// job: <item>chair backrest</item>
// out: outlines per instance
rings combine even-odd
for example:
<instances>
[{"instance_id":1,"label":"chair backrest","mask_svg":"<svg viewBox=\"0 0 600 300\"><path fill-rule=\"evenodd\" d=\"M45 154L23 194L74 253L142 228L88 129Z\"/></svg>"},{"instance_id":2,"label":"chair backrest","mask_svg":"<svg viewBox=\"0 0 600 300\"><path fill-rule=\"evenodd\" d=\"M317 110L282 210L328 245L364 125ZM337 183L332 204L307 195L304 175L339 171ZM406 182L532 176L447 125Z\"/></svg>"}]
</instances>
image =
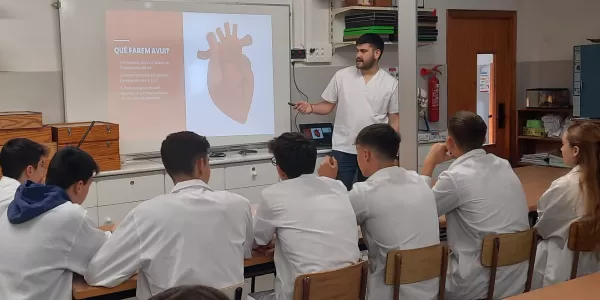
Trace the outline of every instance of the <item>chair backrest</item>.
<instances>
[{"instance_id":1,"label":"chair backrest","mask_svg":"<svg viewBox=\"0 0 600 300\"><path fill-rule=\"evenodd\" d=\"M368 270L368 261L363 261L341 269L298 276L295 281L294 292L294 300L316 300L345 299L354 300L356 299L365 300L366 296L366 290Z\"/></svg>"},{"instance_id":2,"label":"chair backrest","mask_svg":"<svg viewBox=\"0 0 600 300\"><path fill-rule=\"evenodd\" d=\"M573 258L570 279L576 278L580 252L600 252L600 231L596 231L594 220L582 220L571 223L567 248L575 253Z\"/></svg>"},{"instance_id":3,"label":"chair backrest","mask_svg":"<svg viewBox=\"0 0 600 300\"><path fill-rule=\"evenodd\" d=\"M485 267L490 267L490 277L488 289L488 299L493 299L496 273L498 267L513 265L529 261L529 266L527 276L526 284L524 292L528 292L531 288L532 277L537 247L537 237L536 228L525 231L514 233L489 235L484 238L482 245L481 264Z\"/></svg>"},{"instance_id":4,"label":"chair backrest","mask_svg":"<svg viewBox=\"0 0 600 300\"><path fill-rule=\"evenodd\" d=\"M250 291L250 285L244 282L237 285L232 286L221 289L219 290L229 298L227 299L234 300L240 300L244 299L245 300Z\"/></svg>"},{"instance_id":5,"label":"chair backrest","mask_svg":"<svg viewBox=\"0 0 600 300\"><path fill-rule=\"evenodd\" d=\"M394 285L394 290L393 299L399 299L399 289L400 285L420 282L436 278L440 278L439 289L439 299L445 299L445 282L448 263L448 246L445 244L439 244L422 248L406 250L396 250L388 252L386 264L385 281L386 285Z\"/></svg>"}]
</instances>

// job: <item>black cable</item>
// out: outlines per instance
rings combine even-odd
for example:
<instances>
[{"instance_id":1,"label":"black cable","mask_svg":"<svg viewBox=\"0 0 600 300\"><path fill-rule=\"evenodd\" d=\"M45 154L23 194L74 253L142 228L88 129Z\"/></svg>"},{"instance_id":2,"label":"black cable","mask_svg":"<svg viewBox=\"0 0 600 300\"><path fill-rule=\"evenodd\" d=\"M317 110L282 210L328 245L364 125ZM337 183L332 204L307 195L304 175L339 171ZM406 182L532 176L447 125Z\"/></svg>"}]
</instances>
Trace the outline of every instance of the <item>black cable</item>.
<instances>
[{"instance_id":1,"label":"black cable","mask_svg":"<svg viewBox=\"0 0 600 300\"><path fill-rule=\"evenodd\" d=\"M292 74L293 80L295 87L299 93L300 93L306 98L306 102L310 101L309 100L308 96L298 87L295 76L295 61L293 61L291 62L292 68ZM294 124L298 131L299 133L300 131L299 126L297 122L297 118L300 112L298 110L294 118Z\"/></svg>"}]
</instances>

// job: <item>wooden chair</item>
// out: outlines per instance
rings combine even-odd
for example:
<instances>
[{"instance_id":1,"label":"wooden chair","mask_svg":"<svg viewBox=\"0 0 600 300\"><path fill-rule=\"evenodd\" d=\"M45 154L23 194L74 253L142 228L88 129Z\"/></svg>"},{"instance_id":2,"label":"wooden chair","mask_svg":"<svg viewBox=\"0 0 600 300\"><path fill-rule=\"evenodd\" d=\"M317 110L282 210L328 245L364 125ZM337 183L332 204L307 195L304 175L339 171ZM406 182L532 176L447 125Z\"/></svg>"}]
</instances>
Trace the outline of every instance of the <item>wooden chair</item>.
<instances>
[{"instance_id":1,"label":"wooden chair","mask_svg":"<svg viewBox=\"0 0 600 300\"><path fill-rule=\"evenodd\" d=\"M396 250L388 252L386 264L385 283L394 286L393 300L399 300L400 285L415 283L437 278L439 277L439 294L438 299L442 300L445 299L445 286L448 263L448 246L445 244L438 244L433 246L415 249L405 250Z\"/></svg>"},{"instance_id":2,"label":"wooden chair","mask_svg":"<svg viewBox=\"0 0 600 300\"><path fill-rule=\"evenodd\" d=\"M363 261L341 269L298 276L295 281L293 300L324 300L335 299L362 300L366 300L366 291L368 271L368 261Z\"/></svg>"},{"instance_id":3,"label":"wooden chair","mask_svg":"<svg viewBox=\"0 0 600 300\"><path fill-rule=\"evenodd\" d=\"M592 220L582 220L580 221L574 222L570 225L570 229L568 243L568 249L574 252L570 279L575 279L577 276L578 267L580 252L600 252L600 231L595 231L595 222Z\"/></svg>"},{"instance_id":4,"label":"wooden chair","mask_svg":"<svg viewBox=\"0 0 600 300\"><path fill-rule=\"evenodd\" d=\"M248 295L250 288L248 284L244 282L240 284L221 289L219 290L229 298L227 299L234 300L239 300L246 299Z\"/></svg>"},{"instance_id":5,"label":"wooden chair","mask_svg":"<svg viewBox=\"0 0 600 300\"><path fill-rule=\"evenodd\" d=\"M495 283L497 268L500 267L518 264L529 260L526 284L524 292L528 292L531 288L533 271L537 247L537 236L536 229L534 228L529 230L515 233L490 235L485 238L482 244L481 264L485 267L491 267L487 300L493 300Z\"/></svg>"}]
</instances>

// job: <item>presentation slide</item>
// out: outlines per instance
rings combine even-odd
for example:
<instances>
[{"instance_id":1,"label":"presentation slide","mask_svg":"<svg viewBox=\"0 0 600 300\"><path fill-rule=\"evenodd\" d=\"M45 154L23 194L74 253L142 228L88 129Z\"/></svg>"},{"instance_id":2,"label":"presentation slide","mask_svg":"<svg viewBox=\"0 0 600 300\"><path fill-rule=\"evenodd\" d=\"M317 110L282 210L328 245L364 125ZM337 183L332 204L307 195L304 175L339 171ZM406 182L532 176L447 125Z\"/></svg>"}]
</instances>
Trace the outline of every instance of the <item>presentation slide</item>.
<instances>
[{"instance_id":1,"label":"presentation slide","mask_svg":"<svg viewBox=\"0 0 600 300\"><path fill-rule=\"evenodd\" d=\"M129 136L142 140L183 130L189 130L208 137L275 135L272 24L270 15L225 14L211 13L125 10L108 10L105 15L106 27L108 82L108 106L110 119L119 120L122 135ZM144 111L138 114L131 112Z\"/></svg>"}]
</instances>

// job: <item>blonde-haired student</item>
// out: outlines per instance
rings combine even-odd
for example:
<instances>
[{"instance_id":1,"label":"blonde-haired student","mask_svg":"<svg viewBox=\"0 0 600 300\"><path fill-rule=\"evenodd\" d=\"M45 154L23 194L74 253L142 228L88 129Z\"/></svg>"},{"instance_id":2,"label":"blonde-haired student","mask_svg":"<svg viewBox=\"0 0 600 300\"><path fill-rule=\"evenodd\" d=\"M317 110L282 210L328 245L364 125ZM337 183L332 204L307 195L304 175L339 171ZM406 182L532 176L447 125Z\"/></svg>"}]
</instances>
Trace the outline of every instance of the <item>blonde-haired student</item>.
<instances>
[{"instance_id":1,"label":"blonde-haired student","mask_svg":"<svg viewBox=\"0 0 600 300\"><path fill-rule=\"evenodd\" d=\"M538 202L538 209L539 219L535 227L543 240L538 244L534 275L533 288L539 288L568 280L570 275L573 256L573 252L568 249L567 244L571 223L582 218L591 218L596 220L596 228L600 231L600 126L590 122L573 124L562 136L562 154L565 164L574 167L569 173L554 181ZM600 264L597 255L589 253L581 253L577 275L579 276L600 271Z\"/></svg>"}]
</instances>

